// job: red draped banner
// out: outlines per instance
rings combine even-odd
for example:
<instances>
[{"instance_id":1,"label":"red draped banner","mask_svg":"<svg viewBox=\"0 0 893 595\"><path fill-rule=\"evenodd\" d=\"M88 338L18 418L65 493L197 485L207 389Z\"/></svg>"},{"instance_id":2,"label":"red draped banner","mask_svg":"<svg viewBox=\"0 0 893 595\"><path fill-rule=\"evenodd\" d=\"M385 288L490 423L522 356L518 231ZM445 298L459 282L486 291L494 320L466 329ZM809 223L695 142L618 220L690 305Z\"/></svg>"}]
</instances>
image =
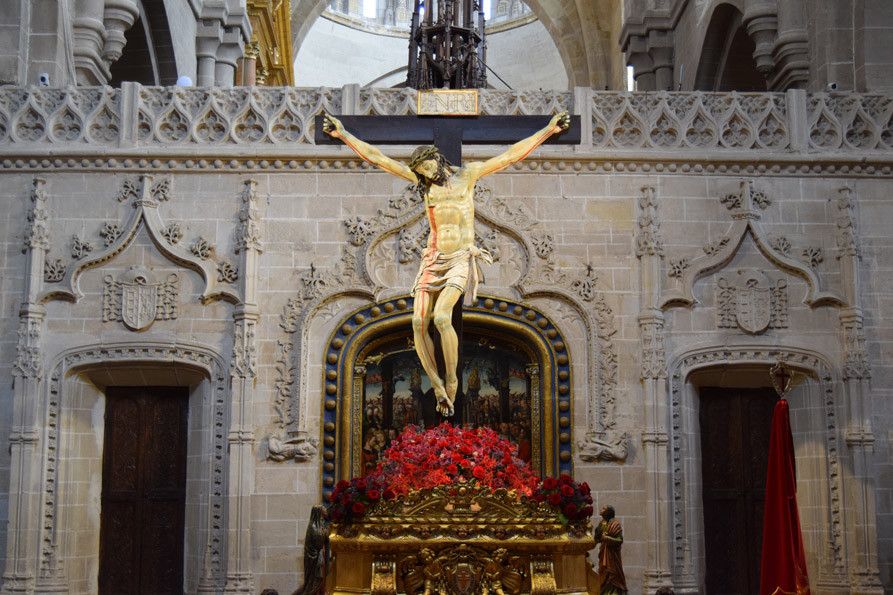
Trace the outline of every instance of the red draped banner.
<instances>
[{"instance_id":1,"label":"red draped banner","mask_svg":"<svg viewBox=\"0 0 893 595\"><path fill-rule=\"evenodd\" d=\"M789 419L788 402L782 398L776 405L773 414L766 485L761 566L760 595L809 595L809 583L797 504L794 451Z\"/></svg>"}]
</instances>

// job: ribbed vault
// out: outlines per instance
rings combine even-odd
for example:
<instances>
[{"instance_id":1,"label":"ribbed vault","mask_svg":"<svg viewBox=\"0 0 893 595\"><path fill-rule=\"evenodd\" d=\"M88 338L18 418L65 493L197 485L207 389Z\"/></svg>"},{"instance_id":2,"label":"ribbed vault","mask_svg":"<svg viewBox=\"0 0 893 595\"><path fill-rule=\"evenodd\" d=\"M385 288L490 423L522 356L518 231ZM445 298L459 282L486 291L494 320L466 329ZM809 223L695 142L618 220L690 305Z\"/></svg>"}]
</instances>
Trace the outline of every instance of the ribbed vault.
<instances>
[{"instance_id":1,"label":"ribbed vault","mask_svg":"<svg viewBox=\"0 0 893 595\"><path fill-rule=\"evenodd\" d=\"M577 86L619 90L623 88L623 58L619 48L619 33L621 25L621 0L524 0L543 24L552 37L562 58L571 87ZM292 7L293 50L295 57L310 28L328 4L328 0L293 0Z\"/></svg>"}]
</instances>

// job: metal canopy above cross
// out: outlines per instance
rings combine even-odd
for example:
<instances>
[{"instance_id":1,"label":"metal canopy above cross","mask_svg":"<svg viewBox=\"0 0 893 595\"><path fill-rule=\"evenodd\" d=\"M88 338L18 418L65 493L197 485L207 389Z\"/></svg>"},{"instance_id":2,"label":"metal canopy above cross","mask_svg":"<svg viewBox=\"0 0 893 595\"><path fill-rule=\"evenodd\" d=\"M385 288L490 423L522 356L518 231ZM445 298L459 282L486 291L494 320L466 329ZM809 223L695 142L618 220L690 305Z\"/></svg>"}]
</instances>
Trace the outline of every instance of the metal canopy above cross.
<instances>
[{"instance_id":1,"label":"metal canopy above cross","mask_svg":"<svg viewBox=\"0 0 893 595\"><path fill-rule=\"evenodd\" d=\"M550 116L487 116L465 117L409 116L338 116L345 128L361 139L372 144L412 145L425 144L434 144L454 166L461 165L463 144L489 145L509 145L528 137L544 127L549 122ZM571 116L571 124L568 130L547 140L545 144L575 145L581 143L581 125L580 116ZM340 140L332 138L323 131L322 116L318 115L315 122L315 144L320 145L342 144Z\"/></svg>"}]
</instances>

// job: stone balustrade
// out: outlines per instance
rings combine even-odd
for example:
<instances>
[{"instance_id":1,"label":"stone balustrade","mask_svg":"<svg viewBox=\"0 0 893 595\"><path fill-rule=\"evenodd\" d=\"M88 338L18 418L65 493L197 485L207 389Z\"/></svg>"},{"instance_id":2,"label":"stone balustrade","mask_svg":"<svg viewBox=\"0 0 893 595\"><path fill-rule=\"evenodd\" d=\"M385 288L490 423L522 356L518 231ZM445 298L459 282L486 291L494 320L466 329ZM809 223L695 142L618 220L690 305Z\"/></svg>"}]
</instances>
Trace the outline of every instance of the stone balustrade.
<instances>
[{"instance_id":1,"label":"stone balustrade","mask_svg":"<svg viewBox=\"0 0 893 595\"><path fill-rule=\"evenodd\" d=\"M13 157L34 154L48 160L48 146L58 147L59 155L89 154L99 147L124 154L138 148L141 154L169 154L171 147L191 152L243 157L249 147L267 155L341 153L338 147L313 147L314 117L325 110L336 114L399 115L415 113L415 91L407 89L315 88L279 88L257 87L215 88L146 87L128 82L122 88L98 87L40 88L0 87L0 153ZM785 93L733 93L677 92L636 93L598 91L582 88L572 91L481 91L482 113L492 115L549 114L562 109L583 115L583 144L576 150L590 154L639 155L647 159L667 155L722 161L722 153L749 160L770 160L786 154L834 153L843 158L872 157L885 162L893 146L893 97L883 95L807 93L799 90Z\"/></svg>"}]
</instances>

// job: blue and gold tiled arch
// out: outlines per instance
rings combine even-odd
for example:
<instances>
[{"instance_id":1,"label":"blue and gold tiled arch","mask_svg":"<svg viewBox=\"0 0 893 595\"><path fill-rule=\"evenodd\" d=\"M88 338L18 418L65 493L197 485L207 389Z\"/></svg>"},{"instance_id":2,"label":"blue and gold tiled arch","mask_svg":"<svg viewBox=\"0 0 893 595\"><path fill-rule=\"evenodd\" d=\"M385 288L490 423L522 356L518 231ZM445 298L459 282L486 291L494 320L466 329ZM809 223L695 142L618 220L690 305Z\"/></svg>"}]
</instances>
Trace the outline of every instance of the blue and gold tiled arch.
<instances>
[{"instance_id":1,"label":"blue and gold tiled arch","mask_svg":"<svg viewBox=\"0 0 893 595\"><path fill-rule=\"evenodd\" d=\"M535 471L547 475L572 472L572 410L573 406L570 357L566 341L552 321L536 308L501 298L480 296L475 304L462 310L464 327L502 333L524 348L532 358L531 383L531 411ZM322 495L327 498L338 480L347 479L356 474L361 448L359 436L362 421L361 400L364 379L360 357L367 345L389 335L410 333L413 299L407 295L363 307L346 316L330 337L325 350L322 414Z\"/></svg>"}]
</instances>

